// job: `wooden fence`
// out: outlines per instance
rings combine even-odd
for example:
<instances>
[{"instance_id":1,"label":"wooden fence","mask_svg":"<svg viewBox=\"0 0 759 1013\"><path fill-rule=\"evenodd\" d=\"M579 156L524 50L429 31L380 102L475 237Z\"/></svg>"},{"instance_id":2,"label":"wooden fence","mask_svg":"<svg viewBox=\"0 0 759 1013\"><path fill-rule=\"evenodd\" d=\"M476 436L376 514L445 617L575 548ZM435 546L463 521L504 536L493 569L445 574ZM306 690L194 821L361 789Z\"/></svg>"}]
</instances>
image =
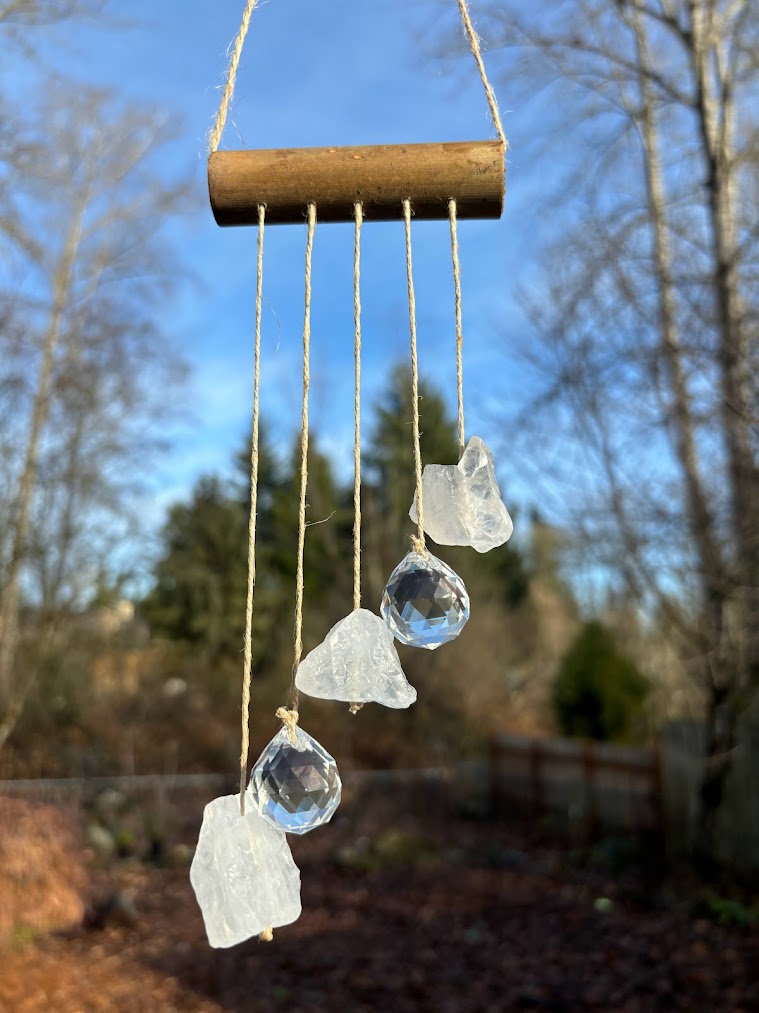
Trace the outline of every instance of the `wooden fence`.
<instances>
[{"instance_id":1,"label":"wooden fence","mask_svg":"<svg viewBox=\"0 0 759 1013\"><path fill-rule=\"evenodd\" d=\"M475 808L508 817L515 809L535 817L552 813L589 832L596 828L617 828L630 831L663 831L662 775L658 749L644 749L566 739L532 739L501 733L492 738L489 765L479 762L462 763L445 768L398 770L345 771L344 778L347 800L356 792L369 788L373 795L388 791L410 802L416 787L423 791L427 805L434 795L436 805ZM64 779L0 781L0 795L10 794L47 801L87 802L108 790L150 802L158 812L191 796L206 801L217 794L236 792L234 775L159 774L115 777L91 777Z\"/></svg>"},{"instance_id":2,"label":"wooden fence","mask_svg":"<svg viewBox=\"0 0 759 1013\"><path fill-rule=\"evenodd\" d=\"M600 829L655 833L665 838L671 854L692 851L697 833L698 795L703 769L704 728L696 722L681 722L663 727L660 747L647 749L566 739L533 739L499 732L491 740L489 762L473 761L440 768L397 770L344 771L346 802L368 789L372 797L385 793L401 805L439 806L508 818L516 810L534 817L557 816L585 833ZM172 802L180 809L191 808L192 819L199 820L203 804L217 794L237 791L235 773L226 774L175 774L35 780L0 780L0 793L54 802L86 803L108 789L143 800L159 813ZM741 729L718 825L717 858L735 867L759 870L759 726L747 725Z\"/></svg>"},{"instance_id":3,"label":"wooden fence","mask_svg":"<svg viewBox=\"0 0 759 1013\"><path fill-rule=\"evenodd\" d=\"M658 748L646 749L571 739L533 739L501 733L494 736L491 745L491 769L493 805L497 813L507 813L510 806L527 811L534 816L557 814L586 828L617 828L630 831L664 832L661 762Z\"/></svg>"}]
</instances>

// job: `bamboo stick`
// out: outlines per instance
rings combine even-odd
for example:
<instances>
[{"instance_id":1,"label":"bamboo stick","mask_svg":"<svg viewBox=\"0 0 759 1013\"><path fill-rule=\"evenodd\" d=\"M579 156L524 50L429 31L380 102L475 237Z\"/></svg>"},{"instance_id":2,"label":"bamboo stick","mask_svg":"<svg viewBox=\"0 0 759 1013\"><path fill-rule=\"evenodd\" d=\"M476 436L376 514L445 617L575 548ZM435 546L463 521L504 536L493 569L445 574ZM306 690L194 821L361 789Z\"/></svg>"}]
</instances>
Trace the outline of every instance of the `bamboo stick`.
<instances>
[{"instance_id":1,"label":"bamboo stick","mask_svg":"<svg viewBox=\"0 0 759 1013\"><path fill-rule=\"evenodd\" d=\"M319 222L354 222L354 202L362 201L365 221L401 220L403 199L410 199L416 220L448 219L448 202L452 197L457 203L457 218L498 218L502 215L505 177L504 146L500 141L477 141L422 144L213 152L208 163L209 194L214 217L220 226L252 225L258 222L258 204L266 204L266 225L305 222L308 202L316 203Z\"/></svg>"}]
</instances>

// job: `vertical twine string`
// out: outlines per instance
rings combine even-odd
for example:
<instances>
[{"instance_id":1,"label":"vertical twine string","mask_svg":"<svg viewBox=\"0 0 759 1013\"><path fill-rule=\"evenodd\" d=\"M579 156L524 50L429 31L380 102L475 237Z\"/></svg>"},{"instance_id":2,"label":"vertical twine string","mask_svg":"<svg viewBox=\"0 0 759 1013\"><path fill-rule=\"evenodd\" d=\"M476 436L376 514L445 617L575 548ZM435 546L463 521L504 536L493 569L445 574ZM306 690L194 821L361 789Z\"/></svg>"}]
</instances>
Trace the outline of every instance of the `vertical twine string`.
<instances>
[{"instance_id":1,"label":"vertical twine string","mask_svg":"<svg viewBox=\"0 0 759 1013\"><path fill-rule=\"evenodd\" d=\"M361 604L361 441L360 435L361 425L360 397L361 393L361 313L360 290L360 242L363 219L363 207L361 202L356 202L354 206L355 227L354 244L354 350L355 372L354 397L354 536L353 602L354 610L359 609ZM349 709L351 714L357 714L363 707L363 703L351 702Z\"/></svg>"},{"instance_id":2,"label":"vertical twine string","mask_svg":"<svg viewBox=\"0 0 759 1013\"><path fill-rule=\"evenodd\" d=\"M506 148L507 143L495 94L488 79L481 52L480 40L473 26L469 11L468 0L457 0L461 17L471 50L477 65L488 103L492 119L500 140Z\"/></svg>"},{"instance_id":3,"label":"vertical twine string","mask_svg":"<svg viewBox=\"0 0 759 1013\"><path fill-rule=\"evenodd\" d=\"M449 215L455 296L457 390L459 457L463 456L465 448L464 404L463 395L463 334L461 308L461 288L457 230L457 208L455 199L450 199L449 204ZM470 16L468 0L457 0L463 26L481 78L493 123L505 150L508 146L495 93L488 79L481 51L480 40L475 30Z\"/></svg>"},{"instance_id":4,"label":"vertical twine string","mask_svg":"<svg viewBox=\"0 0 759 1013\"><path fill-rule=\"evenodd\" d=\"M420 442L417 343L415 296L413 280L411 237L411 201L407 198L402 201L405 225L406 260L409 313L411 360L411 381L413 438L415 469L418 530L418 535L411 538L414 550L426 555L426 543L424 531L423 503L422 463Z\"/></svg>"},{"instance_id":5,"label":"vertical twine string","mask_svg":"<svg viewBox=\"0 0 759 1013\"><path fill-rule=\"evenodd\" d=\"M303 362L303 390L301 424L301 466L296 583L296 594L294 640L294 657L292 673L291 700L290 711L297 715L299 700L299 693L295 683L295 676L301 660L303 646L302 638L304 582L304 555L306 524L306 506L308 470L309 422L308 406L310 383L311 284L313 242L316 223L316 206L312 201L308 206L308 224L305 266L304 289ZM294 735L294 731L291 727L291 739Z\"/></svg>"},{"instance_id":6,"label":"vertical twine string","mask_svg":"<svg viewBox=\"0 0 759 1013\"><path fill-rule=\"evenodd\" d=\"M354 519L353 599L354 609L359 609L361 604L361 440L360 434L361 420L361 313L360 290L360 242L363 219L363 208L361 202L355 202L354 273L354 351L355 373L354 410Z\"/></svg>"},{"instance_id":7,"label":"vertical twine string","mask_svg":"<svg viewBox=\"0 0 759 1013\"><path fill-rule=\"evenodd\" d=\"M253 10L257 5L258 0L247 0L240 28L233 44L225 83L218 111L209 138L209 146L212 153L218 149L227 119L229 107L233 96L240 60Z\"/></svg>"},{"instance_id":8,"label":"vertical twine string","mask_svg":"<svg viewBox=\"0 0 759 1013\"><path fill-rule=\"evenodd\" d=\"M256 532L259 453L259 402L263 264L265 205L258 205L258 232L255 325L254 380L251 455L250 506L248 533L248 572L246 610L246 623L244 639L244 666L241 709L241 722L242 736L240 762L240 814L245 815L245 793L247 781L247 764L249 748L249 719L252 654L252 617L256 578Z\"/></svg>"},{"instance_id":9,"label":"vertical twine string","mask_svg":"<svg viewBox=\"0 0 759 1013\"><path fill-rule=\"evenodd\" d=\"M455 296L456 352L459 457L463 456L465 445L464 407L463 390L463 337L461 303L461 289L460 268L457 233L457 208L455 199L450 199L449 204L449 214L452 258Z\"/></svg>"}]
</instances>

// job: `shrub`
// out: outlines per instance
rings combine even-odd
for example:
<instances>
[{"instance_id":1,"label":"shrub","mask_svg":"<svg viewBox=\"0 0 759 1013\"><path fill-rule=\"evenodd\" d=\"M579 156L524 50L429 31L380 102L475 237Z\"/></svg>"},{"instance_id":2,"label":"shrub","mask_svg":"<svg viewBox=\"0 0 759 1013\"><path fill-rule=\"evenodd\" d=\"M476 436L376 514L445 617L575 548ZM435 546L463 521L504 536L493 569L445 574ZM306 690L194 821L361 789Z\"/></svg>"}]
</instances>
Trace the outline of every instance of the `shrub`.
<instances>
[{"instance_id":1,"label":"shrub","mask_svg":"<svg viewBox=\"0 0 759 1013\"><path fill-rule=\"evenodd\" d=\"M623 739L628 735L649 690L648 680L641 674L633 662L622 653L610 632L597 620L585 624L562 661L553 690L553 706L559 726L563 734L600 740Z\"/></svg>"}]
</instances>

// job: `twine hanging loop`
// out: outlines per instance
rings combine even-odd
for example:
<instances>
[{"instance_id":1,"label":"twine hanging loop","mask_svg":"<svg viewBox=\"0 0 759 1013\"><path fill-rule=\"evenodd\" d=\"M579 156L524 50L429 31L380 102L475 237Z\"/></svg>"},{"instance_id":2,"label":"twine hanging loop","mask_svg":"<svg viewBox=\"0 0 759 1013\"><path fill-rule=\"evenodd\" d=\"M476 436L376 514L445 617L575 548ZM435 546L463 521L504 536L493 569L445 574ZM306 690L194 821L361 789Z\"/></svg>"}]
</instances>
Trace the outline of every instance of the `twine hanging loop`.
<instances>
[{"instance_id":1,"label":"twine hanging loop","mask_svg":"<svg viewBox=\"0 0 759 1013\"><path fill-rule=\"evenodd\" d=\"M212 153L218 150L226 123L231 102L233 97L238 69L252 14L258 4L258 0L247 0L239 30L230 48L230 59L219 107L209 137L209 148ZM496 97L488 78L481 52L480 40L474 28L469 10L468 0L457 0L463 27L479 72L493 122L500 140L506 149L508 144L503 127Z\"/></svg>"}]
</instances>

